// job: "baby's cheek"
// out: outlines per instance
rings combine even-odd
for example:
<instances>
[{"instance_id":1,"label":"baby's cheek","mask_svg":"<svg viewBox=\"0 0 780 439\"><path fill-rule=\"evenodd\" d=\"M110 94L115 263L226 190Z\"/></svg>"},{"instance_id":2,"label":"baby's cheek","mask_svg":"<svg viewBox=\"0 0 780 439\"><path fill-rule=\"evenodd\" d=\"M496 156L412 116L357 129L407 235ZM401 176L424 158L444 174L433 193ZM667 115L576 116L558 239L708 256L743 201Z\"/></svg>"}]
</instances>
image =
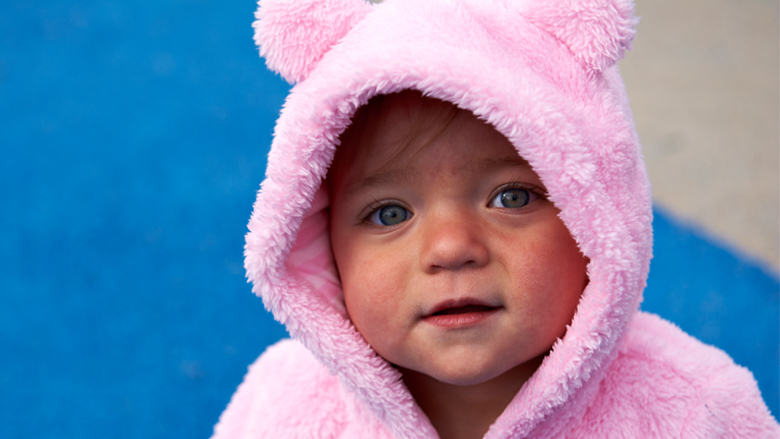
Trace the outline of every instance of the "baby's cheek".
<instances>
[{"instance_id":1,"label":"baby's cheek","mask_svg":"<svg viewBox=\"0 0 780 439\"><path fill-rule=\"evenodd\" d=\"M404 292L407 288L403 285L405 277L398 269L398 265L390 261L385 262L380 258L371 258L353 266L350 275L344 278L344 291L347 308L352 321L367 341L379 351L384 346L393 344L394 335L402 328L404 320Z\"/></svg>"},{"instance_id":2,"label":"baby's cheek","mask_svg":"<svg viewBox=\"0 0 780 439\"><path fill-rule=\"evenodd\" d=\"M349 316L352 322L363 337L380 355L386 354L386 345L392 345L392 335L394 332L392 323L389 318L389 314L381 301L377 301L369 292L363 291L358 292L353 290L345 294L346 303Z\"/></svg>"},{"instance_id":3,"label":"baby's cheek","mask_svg":"<svg viewBox=\"0 0 780 439\"><path fill-rule=\"evenodd\" d=\"M393 298L391 292L391 288L386 284L387 279L383 276L369 273L364 270L358 270L355 272L365 274L362 276L353 276L347 280L344 286L344 292L346 304L351 317L359 322L369 322L373 321L378 323L387 320L386 315L393 307Z\"/></svg>"}]
</instances>

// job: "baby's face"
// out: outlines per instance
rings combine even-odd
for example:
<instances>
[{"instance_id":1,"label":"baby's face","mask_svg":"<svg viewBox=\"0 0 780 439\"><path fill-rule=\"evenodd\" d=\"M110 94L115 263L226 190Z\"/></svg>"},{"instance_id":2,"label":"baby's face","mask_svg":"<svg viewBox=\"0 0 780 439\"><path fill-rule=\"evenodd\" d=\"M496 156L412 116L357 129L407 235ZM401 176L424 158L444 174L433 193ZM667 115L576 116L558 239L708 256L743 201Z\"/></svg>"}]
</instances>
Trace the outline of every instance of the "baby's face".
<instances>
[{"instance_id":1,"label":"baby's face","mask_svg":"<svg viewBox=\"0 0 780 439\"><path fill-rule=\"evenodd\" d=\"M537 175L503 135L468 112L457 111L450 123L437 123L408 137L413 122L424 110L409 104L409 99L389 99L381 120L373 121L372 133L340 147L328 178L331 191L331 239L349 316L366 341L389 362L451 384L475 384L492 379L547 352L570 323L586 281L586 260L558 215L559 211L545 196L546 191ZM437 103L443 113L449 111L449 104Z\"/></svg>"}]
</instances>

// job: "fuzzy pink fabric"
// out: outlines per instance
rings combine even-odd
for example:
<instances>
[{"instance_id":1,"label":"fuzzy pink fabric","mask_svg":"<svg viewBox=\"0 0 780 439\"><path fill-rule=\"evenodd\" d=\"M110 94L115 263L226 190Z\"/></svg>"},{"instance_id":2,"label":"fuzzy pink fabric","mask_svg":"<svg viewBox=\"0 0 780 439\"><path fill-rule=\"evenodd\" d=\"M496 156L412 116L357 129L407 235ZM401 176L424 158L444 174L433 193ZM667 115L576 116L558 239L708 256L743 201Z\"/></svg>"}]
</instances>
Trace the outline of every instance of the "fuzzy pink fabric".
<instances>
[{"instance_id":1,"label":"fuzzy pink fabric","mask_svg":"<svg viewBox=\"0 0 780 439\"><path fill-rule=\"evenodd\" d=\"M327 233L327 191L321 188L340 136L357 108L373 96L413 88L473 112L505 135L541 177L562 218L590 262L588 272L590 280L569 329L489 431L486 437L780 437L780 429L765 407L752 376L719 351L695 341L659 318L637 313L648 272L652 245L650 189L622 82L615 65L634 36L633 4L625 0L459 0L388 0L372 6L361 0L260 0L255 38L269 66L295 84L278 121L267 170L249 225L245 265L255 292L295 340L273 346L255 363L214 430L216 438L293 437L367 437L430 438L437 434L404 386L397 371L371 349L347 318Z\"/></svg>"},{"instance_id":2,"label":"fuzzy pink fabric","mask_svg":"<svg viewBox=\"0 0 780 439\"><path fill-rule=\"evenodd\" d=\"M750 371L738 366L723 352L713 347L703 345L674 326L654 315L639 313L633 319L615 360L610 364L600 385L591 388L590 403L559 411L541 424L527 438L777 438L779 432L766 410ZM390 431L362 407L353 394L347 390L298 342L287 340L274 345L251 367L246 379L239 388L218 425L216 438L259 438L282 437L321 438L392 438ZM496 423L485 438L526 437L515 434L510 418L504 415L501 423Z\"/></svg>"}]
</instances>

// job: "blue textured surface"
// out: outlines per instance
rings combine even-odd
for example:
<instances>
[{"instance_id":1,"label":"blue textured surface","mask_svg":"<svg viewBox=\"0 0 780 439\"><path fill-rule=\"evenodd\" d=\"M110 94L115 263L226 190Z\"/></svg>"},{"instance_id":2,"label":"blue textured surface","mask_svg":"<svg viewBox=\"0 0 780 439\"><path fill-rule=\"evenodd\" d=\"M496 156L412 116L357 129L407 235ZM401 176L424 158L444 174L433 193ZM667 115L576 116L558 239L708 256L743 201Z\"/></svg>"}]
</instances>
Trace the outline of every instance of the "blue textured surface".
<instances>
[{"instance_id":1,"label":"blue textured surface","mask_svg":"<svg viewBox=\"0 0 780 439\"><path fill-rule=\"evenodd\" d=\"M284 336L284 330L266 314L259 299L250 294L242 269L243 234L257 187L262 179L271 132L288 87L266 70L252 43L250 26L255 1L71 1L11 1L0 3L0 202L0 437L117 438L207 437L249 364L270 343ZM755 372L771 410L778 414L778 280L662 213L656 217L656 254L643 308L661 314L703 340L721 347Z\"/></svg>"}]
</instances>

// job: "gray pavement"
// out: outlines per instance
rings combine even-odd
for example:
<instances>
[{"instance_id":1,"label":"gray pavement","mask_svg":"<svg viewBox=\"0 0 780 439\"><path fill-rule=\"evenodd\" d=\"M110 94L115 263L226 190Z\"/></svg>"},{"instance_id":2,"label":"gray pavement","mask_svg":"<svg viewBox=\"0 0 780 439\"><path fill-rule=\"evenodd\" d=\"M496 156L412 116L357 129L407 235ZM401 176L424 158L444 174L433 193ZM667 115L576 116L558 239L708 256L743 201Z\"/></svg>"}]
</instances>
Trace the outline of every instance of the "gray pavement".
<instances>
[{"instance_id":1,"label":"gray pavement","mask_svg":"<svg viewBox=\"0 0 780 439\"><path fill-rule=\"evenodd\" d=\"M698 225L708 234L752 257L774 273L780 272L780 179L780 128L779 95L780 37L778 29L778 2L761 0L637 0L636 10L640 20L633 49L620 64L629 95L653 188L655 202L680 217Z\"/></svg>"}]
</instances>

